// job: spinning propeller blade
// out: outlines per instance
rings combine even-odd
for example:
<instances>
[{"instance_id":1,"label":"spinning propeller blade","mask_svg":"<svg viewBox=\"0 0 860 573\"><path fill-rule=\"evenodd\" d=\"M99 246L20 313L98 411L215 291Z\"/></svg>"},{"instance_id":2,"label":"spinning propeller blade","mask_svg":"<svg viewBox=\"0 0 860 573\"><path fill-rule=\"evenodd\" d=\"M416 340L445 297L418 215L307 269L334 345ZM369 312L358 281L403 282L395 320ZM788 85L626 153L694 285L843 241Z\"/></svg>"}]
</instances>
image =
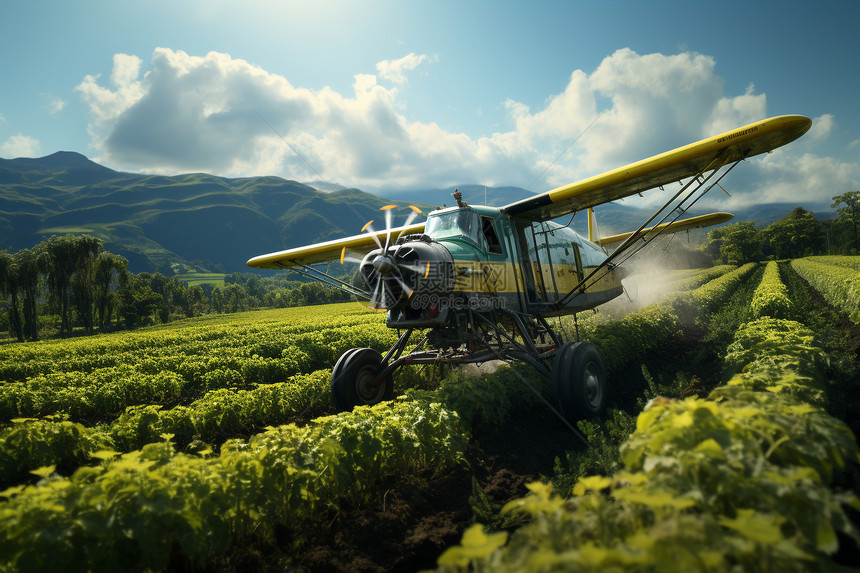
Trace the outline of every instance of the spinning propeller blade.
<instances>
[{"instance_id":1,"label":"spinning propeller blade","mask_svg":"<svg viewBox=\"0 0 860 573\"><path fill-rule=\"evenodd\" d=\"M405 294L407 298L412 297L413 289L403 281L402 274L404 270L416 271L405 261L401 260L400 254L403 245L398 245L393 253L389 252L391 248L401 237L405 230L400 228L393 238L393 213L398 205L385 205L378 210L385 212L385 240L383 244L372 227L373 220L368 221L360 231L371 233L379 249L378 253L362 258L360 272L371 292L370 307L377 310L385 310L395 303L399 297ZM410 212L403 227L407 227L412 224L416 217L424 214L419 208L409 205ZM341 253L341 261L353 260L344 249ZM396 294L397 286L402 294Z\"/></svg>"}]
</instances>

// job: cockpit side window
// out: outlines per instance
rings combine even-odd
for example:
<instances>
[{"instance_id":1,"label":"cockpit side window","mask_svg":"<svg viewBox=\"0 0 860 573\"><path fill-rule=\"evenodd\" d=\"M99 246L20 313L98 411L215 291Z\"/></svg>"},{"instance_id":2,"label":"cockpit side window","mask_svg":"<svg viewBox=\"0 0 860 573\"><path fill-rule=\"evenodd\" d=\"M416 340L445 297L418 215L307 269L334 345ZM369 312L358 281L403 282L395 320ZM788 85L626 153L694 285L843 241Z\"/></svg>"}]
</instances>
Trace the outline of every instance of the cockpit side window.
<instances>
[{"instance_id":1,"label":"cockpit side window","mask_svg":"<svg viewBox=\"0 0 860 573\"><path fill-rule=\"evenodd\" d=\"M487 217L482 217L482 229L484 237L489 253L498 254L502 254L502 247L491 218Z\"/></svg>"}]
</instances>

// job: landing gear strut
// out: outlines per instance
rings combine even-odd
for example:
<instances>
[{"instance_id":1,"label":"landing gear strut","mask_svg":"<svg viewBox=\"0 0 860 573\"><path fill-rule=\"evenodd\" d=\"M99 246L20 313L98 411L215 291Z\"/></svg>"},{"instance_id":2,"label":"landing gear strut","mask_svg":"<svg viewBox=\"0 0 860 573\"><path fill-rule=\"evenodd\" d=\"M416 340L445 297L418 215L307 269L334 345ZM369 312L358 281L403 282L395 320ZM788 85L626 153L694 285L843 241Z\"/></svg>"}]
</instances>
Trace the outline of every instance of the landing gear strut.
<instances>
[{"instance_id":1,"label":"landing gear strut","mask_svg":"<svg viewBox=\"0 0 860 573\"><path fill-rule=\"evenodd\" d=\"M458 322L467 327L447 335L460 344L446 349L418 350L429 338L424 338L411 352L405 352L410 336L415 329L407 329L384 357L377 351L367 348L349 350L342 355L333 369L331 385L334 403L338 410L350 410L357 405L370 405L393 398L392 374L401 366L413 364L451 364L480 363L492 360L518 360L530 365L540 374L551 381L556 403L564 417L570 421L604 415L608 394L603 366L597 350L590 344L582 342L563 342L544 319L502 310L489 316L470 312L466 320Z\"/></svg>"}]
</instances>

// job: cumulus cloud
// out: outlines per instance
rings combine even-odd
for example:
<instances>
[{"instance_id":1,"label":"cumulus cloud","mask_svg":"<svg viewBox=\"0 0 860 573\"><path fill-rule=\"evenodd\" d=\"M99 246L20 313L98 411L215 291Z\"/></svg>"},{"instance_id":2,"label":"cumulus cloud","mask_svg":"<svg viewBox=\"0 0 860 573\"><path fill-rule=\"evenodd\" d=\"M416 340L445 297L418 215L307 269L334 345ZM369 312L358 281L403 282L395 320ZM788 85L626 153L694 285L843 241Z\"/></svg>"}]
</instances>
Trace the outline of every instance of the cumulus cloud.
<instances>
[{"instance_id":1,"label":"cumulus cloud","mask_svg":"<svg viewBox=\"0 0 860 573\"><path fill-rule=\"evenodd\" d=\"M825 114L813 119L813 125L807 136L808 137L813 140L818 141L824 140L830 136L835 126L835 117L831 114Z\"/></svg>"},{"instance_id":2,"label":"cumulus cloud","mask_svg":"<svg viewBox=\"0 0 860 573\"><path fill-rule=\"evenodd\" d=\"M58 114L66 107L66 102L60 98L53 96L49 94L45 94L46 101L45 106L49 114L53 116Z\"/></svg>"},{"instance_id":3,"label":"cumulus cloud","mask_svg":"<svg viewBox=\"0 0 860 573\"><path fill-rule=\"evenodd\" d=\"M38 140L30 136L23 135L22 132L10 137L0 147L0 155L7 158L30 157L39 157L41 154L40 144Z\"/></svg>"},{"instance_id":4,"label":"cumulus cloud","mask_svg":"<svg viewBox=\"0 0 860 573\"><path fill-rule=\"evenodd\" d=\"M376 64L376 68L380 76L385 79L397 84L402 84L407 81L406 72L416 69L420 64L428 59L428 56L424 54L418 55L412 53L396 60L385 60Z\"/></svg>"},{"instance_id":5,"label":"cumulus cloud","mask_svg":"<svg viewBox=\"0 0 860 573\"><path fill-rule=\"evenodd\" d=\"M355 74L351 93L340 93L328 87L317 90L303 88L246 61L215 51L200 57L166 48L157 48L146 70L137 55L116 54L111 77L86 76L77 88L91 112L89 129L102 160L116 167L157 172L205 171L230 176L274 174L297 180L321 179L371 190L442 187L475 180L490 185L518 185L541 191L595 174L767 117L767 98L750 84L742 94L727 94L712 57L694 53L641 55L624 48L606 57L594 71L573 70L563 92L550 95L536 110L521 102L500 97L509 121L508 130L478 136L452 132L437 124L410 120L398 90L407 80L407 74L433 58L417 53L376 64L376 74ZM808 198L810 189L828 179L858 177L851 166L790 150L762 161L751 160L734 201L774 195L790 201ZM834 126L834 117L823 114L809 140L825 139ZM767 186L778 181L779 192Z\"/></svg>"},{"instance_id":6,"label":"cumulus cloud","mask_svg":"<svg viewBox=\"0 0 860 573\"><path fill-rule=\"evenodd\" d=\"M144 93L142 84L138 79L141 60L135 56L131 56L124 54L115 54L113 58L113 72L111 76L111 83L115 89L104 87L99 84L100 75L87 75L82 82L74 89L81 93L91 112L90 133L97 136L101 129L113 127L113 123L143 97Z\"/></svg>"},{"instance_id":7,"label":"cumulus cloud","mask_svg":"<svg viewBox=\"0 0 860 573\"><path fill-rule=\"evenodd\" d=\"M753 203L806 203L813 199L820 201L829 201L832 195L838 194L843 189L850 189L856 186L858 173L855 165L842 162L830 157L822 157L808 153L797 155L789 153L786 149L780 149L759 159L741 176L745 194L729 203L731 205L747 205Z\"/></svg>"}]
</instances>

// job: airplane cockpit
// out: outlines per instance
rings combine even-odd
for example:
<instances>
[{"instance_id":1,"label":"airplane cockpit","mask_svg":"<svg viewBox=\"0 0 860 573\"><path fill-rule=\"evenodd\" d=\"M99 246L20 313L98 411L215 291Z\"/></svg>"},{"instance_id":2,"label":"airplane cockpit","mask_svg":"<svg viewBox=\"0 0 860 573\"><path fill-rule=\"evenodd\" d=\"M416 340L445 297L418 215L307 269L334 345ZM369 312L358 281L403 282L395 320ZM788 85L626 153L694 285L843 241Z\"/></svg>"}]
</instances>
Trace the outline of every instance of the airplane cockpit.
<instances>
[{"instance_id":1,"label":"airplane cockpit","mask_svg":"<svg viewBox=\"0 0 860 573\"><path fill-rule=\"evenodd\" d=\"M485 252L498 255L504 253L502 243L494 221L496 213L481 213L471 207L452 207L452 208L431 212L428 217L424 233L436 241L457 240L468 242ZM483 211L488 211L487 207L478 207Z\"/></svg>"},{"instance_id":2,"label":"airplane cockpit","mask_svg":"<svg viewBox=\"0 0 860 573\"><path fill-rule=\"evenodd\" d=\"M435 240L446 239L464 239L472 242L479 246L483 247L482 227L480 216L472 208L453 208L449 209L430 213L425 228L425 233Z\"/></svg>"}]
</instances>

